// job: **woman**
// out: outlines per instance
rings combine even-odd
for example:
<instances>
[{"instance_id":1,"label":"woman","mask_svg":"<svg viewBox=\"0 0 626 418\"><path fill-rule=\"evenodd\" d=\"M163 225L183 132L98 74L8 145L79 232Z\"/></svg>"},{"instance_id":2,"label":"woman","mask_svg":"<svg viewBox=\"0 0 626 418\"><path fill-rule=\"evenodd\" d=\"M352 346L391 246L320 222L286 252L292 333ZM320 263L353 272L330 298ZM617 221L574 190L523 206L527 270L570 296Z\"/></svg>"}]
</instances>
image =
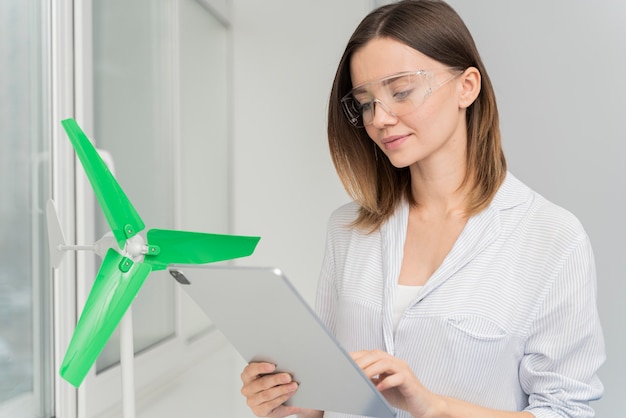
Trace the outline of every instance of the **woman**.
<instances>
[{"instance_id":1,"label":"woman","mask_svg":"<svg viewBox=\"0 0 626 418\"><path fill-rule=\"evenodd\" d=\"M414 0L390 4L373 11L360 24L349 41L339 66L330 96L328 135L331 153L340 178L354 202L336 210L329 222L326 254L321 273L316 306L321 319L399 413L398 417L594 417L589 402L600 398L603 388L595 373L604 360L603 339L596 306L596 281L593 255L587 234L574 216L528 188L507 171L501 145L495 95L470 33L454 10L442 1ZM282 405L298 388L287 373L272 374L273 364L251 363L242 373L242 392L257 416L339 417L343 415Z\"/></svg>"}]
</instances>

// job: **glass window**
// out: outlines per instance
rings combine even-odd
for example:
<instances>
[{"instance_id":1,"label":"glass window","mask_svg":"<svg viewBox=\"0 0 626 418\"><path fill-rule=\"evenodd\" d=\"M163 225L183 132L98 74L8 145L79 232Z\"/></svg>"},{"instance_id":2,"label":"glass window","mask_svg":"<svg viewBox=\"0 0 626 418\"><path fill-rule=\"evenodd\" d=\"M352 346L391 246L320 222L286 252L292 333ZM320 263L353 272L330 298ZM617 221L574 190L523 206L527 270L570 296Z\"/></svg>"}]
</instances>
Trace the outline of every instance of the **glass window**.
<instances>
[{"instance_id":1,"label":"glass window","mask_svg":"<svg viewBox=\"0 0 626 418\"><path fill-rule=\"evenodd\" d=\"M131 3L121 0L93 1L94 139L97 147L107 150L113 157L117 178L146 224L146 230L157 227L227 234L229 227L229 121L228 32L225 22L217 18L206 5L195 0L186 0L178 3L177 22L173 22L169 0L138 0ZM176 335L176 327L174 282L167 272L152 272L133 305L134 341L137 353ZM210 320L182 295L183 337L192 338L210 329ZM97 372L119 363L119 337L117 329L97 361ZM110 229L96 205L97 239Z\"/></svg>"},{"instance_id":2,"label":"glass window","mask_svg":"<svg viewBox=\"0 0 626 418\"><path fill-rule=\"evenodd\" d=\"M49 134L46 130L45 112L46 94L42 71L42 1L9 0L0 2L0 254L0 418L49 417L53 415L52 316L52 279L49 268L45 218L45 205L50 192Z\"/></svg>"},{"instance_id":3,"label":"glass window","mask_svg":"<svg viewBox=\"0 0 626 418\"><path fill-rule=\"evenodd\" d=\"M97 147L108 151L114 160L116 176L120 184L146 224L143 234L150 228L174 228L173 174L173 146L171 100L171 91L165 57L168 55L166 1L142 0L129 2L124 0L93 1L94 119L94 139ZM174 282L166 271L152 272L133 303L134 341L135 351L139 352L175 335L174 296ZM97 372L101 371L119 362L119 334L117 329L97 361ZM96 204L97 239L110 229Z\"/></svg>"},{"instance_id":4,"label":"glass window","mask_svg":"<svg viewBox=\"0 0 626 418\"><path fill-rule=\"evenodd\" d=\"M180 116L181 124L179 191L180 195L180 229L216 233L229 233L229 155L231 139L229 122L230 104L228 45L228 29L225 23L197 0L184 0L179 2L180 40L179 65L180 85ZM183 291L183 335L188 339L192 339L210 329L211 321Z\"/></svg>"}]
</instances>

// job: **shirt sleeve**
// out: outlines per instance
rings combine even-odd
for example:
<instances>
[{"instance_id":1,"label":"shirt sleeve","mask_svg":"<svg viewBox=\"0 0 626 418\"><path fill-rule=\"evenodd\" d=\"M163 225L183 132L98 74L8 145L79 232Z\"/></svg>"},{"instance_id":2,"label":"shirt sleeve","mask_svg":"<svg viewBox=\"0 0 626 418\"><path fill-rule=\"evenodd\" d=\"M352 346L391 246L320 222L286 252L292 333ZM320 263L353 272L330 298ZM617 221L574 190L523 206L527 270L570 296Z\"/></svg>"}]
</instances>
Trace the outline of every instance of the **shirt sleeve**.
<instances>
[{"instance_id":1,"label":"shirt sleeve","mask_svg":"<svg viewBox=\"0 0 626 418\"><path fill-rule=\"evenodd\" d=\"M595 414L589 402L599 399L603 392L603 387L597 375L597 371L605 359L604 341L596 303L597 291L595 264L593 254L589 241L587 236L573 247L571 253L566 257L553 282L545 294L536 317L532 324L523 359L520 366L520 380L523 388L529 395L529 405L526 410L539 418L593 418Z\"/></svg>"}]
</instances>

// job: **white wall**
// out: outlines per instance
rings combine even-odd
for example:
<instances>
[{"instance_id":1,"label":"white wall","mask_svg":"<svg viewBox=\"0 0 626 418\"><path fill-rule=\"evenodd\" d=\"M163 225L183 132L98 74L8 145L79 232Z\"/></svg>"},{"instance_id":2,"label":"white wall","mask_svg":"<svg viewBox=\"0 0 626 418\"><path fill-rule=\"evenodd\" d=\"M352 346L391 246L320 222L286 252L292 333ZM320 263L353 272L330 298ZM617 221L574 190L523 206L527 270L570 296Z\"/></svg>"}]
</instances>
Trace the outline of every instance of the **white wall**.
<instances>
[{"instance_id":1,"label":"white wall","mask_svg":"<svg viewBox=\"0 0 626 418\"><path fill-rule=\"evenodd\" d=\"M501 117L504 146L511 172L548 198L572 211L583 223L592 241L597 263L600 314L606 338L608 360L599 373L606 387L605 397L595 405L598 417L626 417L626 409L622 396L626 391L626 328L624 324L626 288L626 171L623 159L626 154L626 34L626 3L622 0L605 0L598 2L559 0L530 0L515 2L500 2L488 0L451 0L452 4L462 16L473 34L495 86Z\"/></svg>"},{"instance_id":2,"label":"white wall","mask_svg":"<svg viewBox=\"0 0 626 418\"><path fill-rule=\"evenodd\" d=\"M368 10L369 0L334 1L235 0L233 13L234 23L234 145L233 177L235 233L256 234L262 237L254 255L245 260L245 264L278 266L285 272L308 300L312 302L323 254L326 223L331 211L348 200L333 168L328 151L326 132L327 101L336 67L346 41L358 22Z\"/></svg>"}]
</instances>

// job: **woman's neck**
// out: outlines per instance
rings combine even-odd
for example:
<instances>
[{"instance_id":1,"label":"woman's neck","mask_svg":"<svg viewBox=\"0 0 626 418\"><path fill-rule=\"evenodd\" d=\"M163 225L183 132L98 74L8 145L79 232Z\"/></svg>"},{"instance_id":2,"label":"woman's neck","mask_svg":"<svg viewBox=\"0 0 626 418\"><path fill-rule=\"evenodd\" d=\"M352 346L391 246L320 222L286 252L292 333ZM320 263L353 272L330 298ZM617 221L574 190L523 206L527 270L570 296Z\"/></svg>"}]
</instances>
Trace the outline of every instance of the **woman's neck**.
<instances>
[{"instance_id":1,"label":"woman's neck","mask_svg":"<svg viewBox=\"0 0 626 418\"><path fill-rule=\"evenodd\" d=\"M464 215L468 207L468 193L470 189L470 184L463 184L465 177L465 164L459 164L447 166L436 170L428 169L418 163L410 168L411 174L411 184L413 197L417 205L421 212L443 215Z\"/></svg>"}]
</instances>

